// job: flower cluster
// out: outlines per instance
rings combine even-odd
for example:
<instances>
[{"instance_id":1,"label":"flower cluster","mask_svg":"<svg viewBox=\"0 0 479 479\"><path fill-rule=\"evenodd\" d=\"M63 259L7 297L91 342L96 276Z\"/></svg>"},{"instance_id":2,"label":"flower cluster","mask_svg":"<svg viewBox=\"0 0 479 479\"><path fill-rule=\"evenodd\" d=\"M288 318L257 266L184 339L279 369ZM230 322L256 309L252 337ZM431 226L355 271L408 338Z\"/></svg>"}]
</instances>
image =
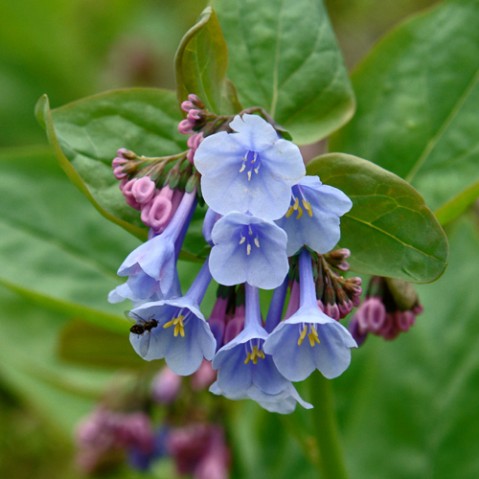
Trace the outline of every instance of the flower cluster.
<instances>
[{"instance_id":1,"label":"flower cluster","mask_svg":"<svg viewBox=\"0 0 479 479\"><path fill-rule=\"evenodd\" d=\"M112 472L128 462L129 466L140 471L148 471L159 461L173 462L178 475L192 477L196 479L225 479L229 477L230 453L223 428L213 418L209 418L208 410L202 403L202 393L214 380L216 375L206 360L188 382L165 366L152 378L148 375L140 377L133 383L121 382L108 389L100 404L78 424L75 433L77 467L85 474L92 474ZM175 406L175 400L182 404L179 408Z\"/></svg>"},{"instance_id":2,"label":"flower cluster","mask_svg":"<svg viewBox=\"0 0 479 479\"><path fill-rule=\"evenodd\" d=\"M371 278L366 294L366 298L351 320L349 327L358 344L362 344L370 333L382 337L387 340L395 339L401 332L406 332L414 325L416 318L423 310L413 286L404 281L376 276Z\"/></svg>"},{"instance_id":3,"label":"flower cluster","mask_svg":"<svg viewBox=\"0 0 479 479\"><path fill-rule=\"evenodd\" d=\"M154 198L164 197L163 190L167 188L180 198L159 228L150 227L150 239L131 253L121 265L118 274L127 277L127 281L110 293L110 301L133 300L134 306L129 315L137 322L131 328L130 341L136 352L145 360L164 359L173 372L180 375L189 375L197 371L205 360L210 361L218 376L209 391L233 399L251 398L270 411L290 413L298 402L305 407L312 407L299 396L292 383L306 378L316 369L329 379L339 375L349 366L351 351L356 343L349 331L337 321L358 304L361 288L359 278L344 279L339 273L347 269L348 250L333 250L340 237L340 217L352 208L351 200L338 189L322 184L318 176L307 176L299 148L292 142L282 138L273 124L262 117L245 112L232 118L218 117L206 111L197 96L191 95L181 106L187 116L179 125L180 132L191 135L187 152L176 157L179 163L186 161L187 180L165 186L154 193L147 177L157 186L168 161L163 158L144 167L145 160L130 154L130 160L123 162L116 158L113 164L115 174L122 182L122 190L129 204L142 207ZM182 295L176 264L197 200L207 205L203 226L203 234L210 251L201 269L187 292ZM212 278L220 285L218 299L208 320L200 306ZM263 320L260 304L260 290L274 290L267 318ZM288 305L284 313L288 287L291 291ZM170 170L178 169L176 163Z\"/></svg>"}]
</instances>

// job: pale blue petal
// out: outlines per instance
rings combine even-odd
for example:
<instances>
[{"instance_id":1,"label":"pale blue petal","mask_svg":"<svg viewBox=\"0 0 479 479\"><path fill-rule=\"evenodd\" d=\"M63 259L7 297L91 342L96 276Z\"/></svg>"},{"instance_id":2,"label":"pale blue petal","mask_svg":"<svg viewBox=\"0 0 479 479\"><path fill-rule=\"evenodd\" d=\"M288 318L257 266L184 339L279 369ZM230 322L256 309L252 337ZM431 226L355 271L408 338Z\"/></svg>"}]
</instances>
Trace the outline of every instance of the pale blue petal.
<instances>
[{"instance_id":1,"label":"pale blue petal","mask_svg":"<svg viewBox=\"0 0 479 479\"><path fill-rule=\"evenodd\" d=\"M349 365L351 356L350 348L357 346L349 331L336 321L324 314L318 307L305 307L300 309L292 316L277 326L264 343L264 350L267 354L271 354L280 373L291 381L302 381L317 369L327 378L337 377L345 371ZM311 347L307 337L303 340L302 344L298 346L297 342L299 338L300 330L304 325L309 328L312 324L316 326L320 343Z\"/></svg>"},{"instance_id":2,"label":"pale blue petal","mask_svg":"<svg viewBox=\"0 0 479 479\"><path fill-rule=\"evenodd\" d=\"M304 176L306 171L303 159L299 148L294 143L280 138L273 146L261 152L265 160L265 168L269 170L270 176L278 181L283 181L291 186L299 182Z\"/></svg>"},{"instance_id":3,"label":"pale blue petal","mask_svg":"<svg viewBox=\"0 0 479 479\"><path fill-rule=\"evenodd\" d=\"M229 350L219 350L213 360L213 368L218 370L217 379L219 388L223 391L226 396L237 395L249 388L252 382L252 372L248 365L244 365L245 355L244 345L239 345L234 348Z\"/></svg>"},{"instance_id":4,"label":"pale blue petal","mask_svg":"<svg viewBox=\"0 0 479 479\"><path fill-rule=\"evenodd\" d=\"M265 352L273 356L274 362L280 373L286 378L291 381L301 381L307 378L316 368L316 364L310 350L311 348L307 342L307 337L300 347L297 343L299 336L299 326L294 324L288 324L283 322L273 331L265 342L264 347Z\"/></svg>"},{"instance_id":5,"label":"pale blue petal","mask_svg":"<svg viewBox=\"0 0 479 479\"><path fill-rule=\"evenodd\" d=\"M252 370L253 385L258 389L267 394L273 395L278 394L284 390L288 383L288 382L278 371L271 356L266 355L265 359L260 359L256 365L250 363L249 365Z\"/></svg>"},{"instance_id":6,"label":"pale blue petal","mask_svg":"<svg viewBox=\"0 0 479 479\"><path fill-rule=\"evenodd\" d=\"M218 220L212 232L212 239L214 246L210 254L209 265L212 276L220 284L229 285L240 284L247 281L250 285L265 289L272 289L280 285L284 279L289 268L286 252L287 237L285 232L273 223L264 221L257 218L239 213L231 213ZM245 226L251 225L257 238L255 242L249 239L241 244L242 231ZM249 255L246 246L249 240L251 246Z\"/></svg>"},{"instance_id":7,"label":"pale blue petal","mask_svg":"<svg viewBox=\"0 0 479 479\"><path fill-rule=\"evenodd\" d=\"M322 328L318 328L318 335L321 342L315 349L314 356L316 366L326 378L331 379L339 376L348 368L351 360L351 352L350 347L355 347L356 345L349 332L338 323L332 325L328 325Z\"/></svg>"},{"instance_id":8,"label":"pale blue petal","mask_svg":"<svg viewBox=\"0 0 479 479\"><path fill-rule=\"evenodd\" d=\"M256 115L244 114L242 116L236 115L230 125L230 126L237 134L233 133L233 137L245 147L250 150L254 150L260 152L268 148L273 144L278 141L278 134L270 124L260 117Z\"/></svg>"}]
</instances>

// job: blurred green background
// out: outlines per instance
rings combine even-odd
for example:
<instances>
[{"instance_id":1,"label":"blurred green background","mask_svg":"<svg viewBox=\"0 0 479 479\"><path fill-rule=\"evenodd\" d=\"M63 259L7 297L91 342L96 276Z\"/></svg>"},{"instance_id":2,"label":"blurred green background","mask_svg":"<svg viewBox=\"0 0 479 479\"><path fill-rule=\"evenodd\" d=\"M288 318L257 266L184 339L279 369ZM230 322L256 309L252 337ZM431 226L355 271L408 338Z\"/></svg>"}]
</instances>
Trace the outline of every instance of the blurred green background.
<instances>
[{"instance_id":1,"label":"blurred green background","mask_svg":"<svg viewBox=\"0 0 479 479\"><path fill-rule=\"evenodd\" d=\"M100 217L53 162L43 132L33 115L36 99L47 92L54 107L106 89L133 86L152 86L174 88L173 54L183 34L194 22L206 2L195 0L42 0L6 0L0 3L0 111L1 211L5 229L15 227L46 242L68 244L70 254L87 276L91 262L107 278L103 287L90 283L98 302L115 282L114 274L122 258L138 242ZM479 389L478 326L479 309L473 291L477 275L478 215L472 210L466 217L449 226L451 250L450 268L437 284L418 288L426 311L411 332L392 344L371 338L363 349L355 353L351 370L335 382L339 418L351 477L443 477L474 478L479 474L478 463L471 460L479 446L477 434ZM64 363L58 357L58 333L68 319L89 313L81 310L65 312L60 303L13 286L2 279L0 287L0 478L74 478L79 476L72 465L72 429L77 420L90 410L105 384L114 375L112 369L86 368ZM330 0L326 3L348 67L352 68L382 34L410 14L436 3L428 0ZM280 450L254 449L247 438L256 433L258 443L267 443L284 420L265 414L250 404L237 406L248 416L236 415L233 459L236 477L273 478L269 464L285 465L283 473L294 470L300 477L312 477L295 440L286 431L280 447L293 453L279 462ZM23 251L18 243L1 251L3 266L28 277L30 243L26 240ZM75 227L89 232L87 241L75 241ZM62 265L46 257L42 267L61 269ZM36 178L42 175L50 180L39 185ZM126 472L120 477L136 477L134 472ZM456 294L449 294L453 282Z\"/></svg>"}]
</instances>

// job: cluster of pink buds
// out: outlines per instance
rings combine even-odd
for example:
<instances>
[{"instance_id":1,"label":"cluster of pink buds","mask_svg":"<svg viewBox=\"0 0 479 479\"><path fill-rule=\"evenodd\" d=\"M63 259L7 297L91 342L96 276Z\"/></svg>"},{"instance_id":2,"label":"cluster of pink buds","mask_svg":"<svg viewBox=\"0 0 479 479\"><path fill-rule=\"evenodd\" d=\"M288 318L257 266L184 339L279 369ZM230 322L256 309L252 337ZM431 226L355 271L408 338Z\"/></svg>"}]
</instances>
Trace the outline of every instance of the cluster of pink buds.
<instances>
[{"instance_id":1,"label":"cluster of pink buds","mask_svg":"<svg viewBox=\"0 0 479 479\"><path fill-rule=\"evenodd\" d=\"M241 285L237 287L229 287L219 286L217 294L217 298L210 316L209 321L210 327L214 335L217 342L217 350L228 343L240 333L243 329L245 320L244 287Z\"/></svg>"},{"instance_id":2,"label":"cluster of pink buds","mask_svg":"<svg viewBox=\"0 0 479 479\"><path fill-rule=\"evenodd\" d=\"M351 333L359 344L363 343L369 333L382 337L387 340L391 340L397 337L400 333L408 331L414 325L417 315L421 313L423 309L416 293L411 284L404 281L375 276L371 278L365 300L355 314L349 326Z\"/></svg>"},{"instance_id":3,"label":"cluster of pink buds","mask_svg":"<svg viewBox=\"0 0 479 479\"><path fill-rule=\"evenodd\" d=\"M187 158L187 153L170 157L156 158L151 158L140 157L128 150L120 148L112 163L114 175L120 182L120 188L127 204L133 208L141 212L141 220L156 235L162 233L174 215L186 189L188 180L195 177L192 167ZM187 167L182 166L183 160L187 162Z\"/></svg>"},{"instance_id":4,"label":"cluster of pink buds","mask_svg":"<svg viewBox=\"0 0 479 479\"><path fill-rule=\"evenodd\" d=\"M171 430L167 443L168 450L174 460L178 473L182 475L189 474L195 479L227 479L229 476L229 470L230 454L225 442L224 433L221 427L209 424L204 424L198 423Z\"/></svg>"},{"instance_id":5,"label":"cluster of pink buds","mask_svg":"<svg viewBox=\"0 0 479 479\"><path fill-rule=\"evenodd\" d=\"M178 126L178 130L181 134L190 135L187 142L188 148L187 158L190 163L193 164L194 155L199 145L205 136L201 130L205 127L209 120L209 114L205 109L204 103L194 94L188 94L188 100L182 102L181 108L186 114L186 118L181 121Z\"/></svg>"},{"instance_id":6,"label":"cluster of pink buds","mask_svg":"<svg viewBox=\"0 0 479 479\"><path fill-rule=\"evenodd\" d=\"M345 277L340 274L349 271L349 265L346 260L350 255L350 251L344 248L335 250L323 255L317 254L312 254L313 262L313 267L318 305L324 313L335 320L339 320L345 317L351 312L353 308L359 306L362 289L361 285L362 281L360 277ZM294 310L294 304L291 309ZM293 293L293 301L295 296Z\"/></svg>"},{"instance_id":7,"label":"cluster of pink buds","mask_svg":"<svg viewBox=\"0 0 479 479\"><path fill-rule=\"evenodd\" d=\"M76 441L78 448L77 463L82 472L91 473L109 467L113 464L122 460L127 450L135 450L145 454L151 454L155 446L155 437L149 417L142 412L122 413L112 411L103 407L99 407L79 424L76 431Z\"/></svg>"}]
</instances>

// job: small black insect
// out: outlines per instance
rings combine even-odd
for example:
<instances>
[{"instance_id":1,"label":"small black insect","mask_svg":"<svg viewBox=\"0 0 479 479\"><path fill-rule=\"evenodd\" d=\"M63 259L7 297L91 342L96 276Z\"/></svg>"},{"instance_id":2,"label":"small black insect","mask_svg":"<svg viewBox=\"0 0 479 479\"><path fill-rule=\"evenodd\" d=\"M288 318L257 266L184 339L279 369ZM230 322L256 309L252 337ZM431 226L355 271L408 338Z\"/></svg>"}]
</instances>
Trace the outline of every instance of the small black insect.
<instances>
[{"instance_id":1,"label":"small black insect","mask_svg":"<svg viewBox=\"0 0 479 479\"><path fill-rule=\"evenodd\" d=\"M145 332L150 331L157 326L158 326L158 321L152 318L147 320L142 319L138 319L139 322L135 324L130 328L130 332L136 334L141 335Z\"/></svg>"},{"instance_id":2,"label":"small black insect","mask_svg":"<svg viewBox=\"0 0 479 479\"><path fill-rule=\"evenodd\" d=\"M151 330L158 326L158 322L155 318L146 319L146 320L142 318L137 315L133 315L137 322L130 327L130 332L137 335L141 337L138 344L138 350L139 354L143 357L147 356L150 344Z\"/></svg>"}]
</instances>

